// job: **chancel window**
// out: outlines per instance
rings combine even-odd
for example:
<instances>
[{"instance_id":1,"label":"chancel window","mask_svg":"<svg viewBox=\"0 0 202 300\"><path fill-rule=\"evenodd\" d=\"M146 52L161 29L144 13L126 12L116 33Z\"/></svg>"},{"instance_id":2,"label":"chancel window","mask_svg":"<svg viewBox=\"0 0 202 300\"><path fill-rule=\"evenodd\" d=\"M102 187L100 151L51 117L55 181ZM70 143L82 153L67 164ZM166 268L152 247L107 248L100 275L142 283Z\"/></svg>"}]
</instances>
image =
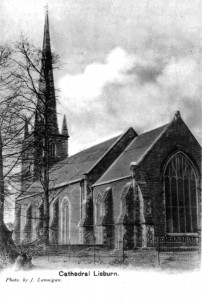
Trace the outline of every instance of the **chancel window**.
<instances>
[{"instance_id":1,"label":"chancel window","mask_svg":"<svg viewBox=\"0 0 202 300\"><path fill-rule=\"evenodd\" d=\"M197 232L198 228L197 223L198 207L197 200L198 202L197 191L197 176L194 168L192 164L189 159L180 152L171 157L166 166L164 174L164 188L165 194L166 216L166 221L167 233L193 233Z\"/></svg>"}]
</instances>

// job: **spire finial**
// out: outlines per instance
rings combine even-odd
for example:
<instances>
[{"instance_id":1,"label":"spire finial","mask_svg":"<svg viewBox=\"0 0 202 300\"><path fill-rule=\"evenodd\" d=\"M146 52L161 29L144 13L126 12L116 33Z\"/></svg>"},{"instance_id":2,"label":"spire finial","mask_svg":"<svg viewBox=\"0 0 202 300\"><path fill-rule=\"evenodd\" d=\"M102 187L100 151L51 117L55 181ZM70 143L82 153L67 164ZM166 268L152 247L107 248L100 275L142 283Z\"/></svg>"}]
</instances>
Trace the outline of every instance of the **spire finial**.
<instances>
[{"instance_id":1,"label":"spire finial","mask_svg":"<svg viewBox=\"0 0 202 300\"><path fill-rule=\"evenodd\" d=\"M175 113L174 119L176 120L177 118L181 117L180 111L178 109Z\"/></svg>"},{"instance_id":2,"label":"spire finial","mask_svg":"<svg viewBox=\"0 0 202 300\"><path fill-rule=\"evenodd\" d=\"M48 12L48 2L47 2L45 7L46 11L47 14Z\"/></svg>"},{"instance_id":3,"label":"spire finial","mask_svg":"<svg viewBox=\"0 0 202 300\"><path fill-rule=\"evenodd\" d=\"M46 51L51 52L50 44L50 40L49 25L48 10L48 4L46 4L45 9L45 20L44 31L43 46L43 51Z\"/></svg>"},{"instance_id":4,"label":"spire finial","mask_svg":"<svg viewBox=\"0 0 202 300\"><path fill-rule=\"evenodd\" d=\"M47 15L48 12L48 1L44 7L45 12Z\"/></svg>"}]
</instances>

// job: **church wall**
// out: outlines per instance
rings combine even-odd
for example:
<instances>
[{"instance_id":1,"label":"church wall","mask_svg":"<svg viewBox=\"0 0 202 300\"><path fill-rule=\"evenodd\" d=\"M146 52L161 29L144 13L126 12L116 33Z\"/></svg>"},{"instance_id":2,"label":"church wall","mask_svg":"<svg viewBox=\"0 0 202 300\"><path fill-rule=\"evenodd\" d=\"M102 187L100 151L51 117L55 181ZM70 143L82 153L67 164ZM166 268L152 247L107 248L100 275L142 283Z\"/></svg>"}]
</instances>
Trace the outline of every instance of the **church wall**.
<instances>
[{"instance_id":1,"label":"church wall","mask_svg":"<svg viewBox=\"0 0 202 300\"><path fill-rule=\"evenodd\" d=\"M57 243L64 244L64 241L62 241L62 212L61 212L63 200L67 198L70 204L70 244L79 244L79 224L81 217L81 194L80 183L78 183L65 188L64 189L53 202L51 200L50 209L50 225L53 219L53 212L54 214L53 206L54 202L58 199L59 208L59 212L57 217L58 219L58 226L57 235L53 241ZM30 241L37 239L37 225L39 221L38 219L39 213L39 206L42 200L40 196L36 197L26 198L20 201L19 203L21 207L20 220L20 229L21 233L20 238L21 243L26 237L26 234L24 233L24 229L26 225L27 221L26 211L31 203L31 218L29 228L31 228L31 232L29 236ZM68 242L65 240L65 244Z\"/></svg>"},{"instance_id":2,"label":"church wall","mask_svg":"<svg viewBox=\"0 0 202 300\"><path fill-rule=\"evenodd\" d=\"M79 224L81 217L81 192L80 183L79 183L69 186L67 186L59 195L59 243L61 244L68 243L63 239L62 232L62 221L63 223L62 216L62 208L63 202L67 197L70 207L70 243L73 244L79 244Z\"/></svg>"},{"instance_id":3,"label":"church wall","mask_svg":"<svg viewBox=\"0 0 202 300\"><path fill-rule=\"evenodd\" d=\"M114 241L114 246L117 246L119 237L118 236L118 228L116 224L117 224L118 220L121 210L121 200L122 192L124 187L127 183L132 181L132 178L126 178L128 179L123 179L119 181L113 182L111 183L98 186L95 186L93 189L93 193L94 209L95 212L95 203L97 195L100 194L103 196L106 189L110 187L112 188L113 209L114 229L115 238ZM103 240L102 238L102 242L104 242Z\"/></svg>"},{"instance_id":4,"label":"church wall","mask_svg":"<svg viewBox=\"0 0 202 300\"><path fill-rule=\"evenodd\" d=\"M114 210L113 212L115 224L118 219L120 213L121 197L122 191L126 183L127 183L133 180L132 179L129 178L125 179L107 184L96 186L93 189L93 197L94 201L99 193L102 193L100 194L104 195L105 190L110 187L112 188L113 206Z\"/></svg>"},{"instance_id":5,"label":"church wall","mask_svg":"<svg viewBox=\"0 0 202 300\"><path fill-rule=\"evenodd\" d=\"M81 235L80 243L92 244L94 235L93 221L94 215L93 217L94 212L93 201L91 195L91 187L103 174L111 165L123 151L134 138L137 135L133 128L129 128L113 146L96 164L90 171L89 173L85 174L84 179L84 185L85 197L84 195L85 200L82 206L82 220L80 224L81 226ZM103 238L99 239L100 240Z\"/></svg>"},{"instance_id":6,"label":"church wall","mask_svg":"<svg viewBox=\"0 0 202 300\"><path fill-rule=\"evenodd\" d=\"M21 208L20 213L20 242L21 242L26 239L30 242L36 239L37 237L36 230L36 226L38 214L38 208L40 197L36 199L35 197L28 199L24 199L20 201L18 201L18 206L19 204ZM26 237L26 233L24 231L25 227L27 222L31 222L30 223L31 232L27 235L29 235L29 238ZM28 220L27 215L27 210L30 205L31 205L31 214Z\"/></svg>"},{"instance_id":7,"label":"church wall","mask_svg":"<svg viewBox=\"0 0 202 300\"><path fill-rule=\"evenodd\" d=\"M140 187L141 196L136 205L140 205L139 209L137 206L141 218L137 220L138 224L137 231L139 229L138 236L142 237L142 247L150 245L147 240L150 235L154 232L155 236L166 234L166 223L165 206L163 184L163 168L170 155L177 151L181 151L189 157L194 164L200 175L201 150L200 146L181 119L180 118L175 121L150 152L136 168L135 175L135 179ZM104 192L107 187L111 187L114 207L114 219L116 224L120 211L120 205L122 190L126 183L131 180L127 179L93 187L93 193L94 205L98 193L104 194ZM117 230L115 239L117 243L118 236ZM142 206L141 203L141 198L142 200ZM144 239L146 239L144 244ZM200 206L199 209L201 211Z\"/></svg>"},{"instance_id":8,"label":"church wall","mask_svg":"<svg viewBox=\"0 0 202 300\"><path fill-rule=\"evenodd\" d=\"M148 228L152 231L154 222L155 235L166 235L166 225L165 206L163 184L163 167L170 156L177 151L182 151L189 157L194 164L199 174L200 172L201 148L182 120L179 117L170 127L153 148L146 156L140 164L135 168L135 180L137 181L142 195L138 201L141 207L137 207L142 217L138 220L138 227L141 235L143 231L147 234ZM82 200L86 199L90 191L90 184L103 173L103 170L107 168L108 159L112 159L110 152L108 158L103 164L99 163L86 180L89 186L89 190L82 188L80 182L64 187L64 189L58 193L58 203L59 207L58 214L58 236L54 240L61 244L67 244L70 236L70 244L81 244L81 227L82 213L82 204ZM94 187L93 190L93 205L94 209L90 215L94 215L95 222L95 202L98 194L104 195L106 189L110 187L112 188L113 209L112 213L115 227L119 226L121 232L125 230L123 226L117 224L121 208L121 198L123 189L127 183L132 182L132 177ZM37 226L35 218L38 214L38 206L42 200L41 196L24 199L19 202L22 205L21 210L20 227L21 235L20 240L22 241L25 237L24 230L26 223L26 211L30 202L32 207L31 213L32 217L31 223L27 228L31 227L32 231L30 237L31 241L37 238L36 228ZM62 234L63 223L62 214L63 202L66 198L68 207L70 214L70 225L67 230L70 228L70 233L65 240ZM101 230L95 231L96 239L99 235L99 242L103 243L106 233L106 228L102 228L102 222L100 226ZM115 150L115 155L118 155L119 151L125 147L125 141L124 146L120 143ZM117 228L115 230L115 245L119 239L119 234ZM130 133L126 143L126 145L131 137ZM53 219L52 215L50 215L50 224ZM130 166L128 166L128 173L130 176ZM50 209L51 214L55 210Z\"/></svg>"},{"instance_id":9,"label":"church wall","mask_svg":"<svg viewBox=\"0 0 202 300\"><path fill-rule=\"evenodd\" d=\"M138 181L146 182L147 191L149 191L149 196L151 200L152 206L153 215L153 219L155 226L155 235L162 235L166 234L166 225L165 204L164 200L163 179L163 167L169 156L173 153L177 151L182 151L194 162L197 169L200 169L201 154L201 150L199 145L180 118L173 123L169 129L137 168L136 176Z\"/></svg>"},{"instance_id":10,"label":"church wall","mask_svg":"<svg viewBox=\"0 0 202 300\"><path fill-rule=\"evenodd\" d=\"M32 241L36 240L38 237L36 230L37 225L39 216L39 211L38 207L39 205L38 201L33 203L32 204Z\"/></svg>"}]
</instances>

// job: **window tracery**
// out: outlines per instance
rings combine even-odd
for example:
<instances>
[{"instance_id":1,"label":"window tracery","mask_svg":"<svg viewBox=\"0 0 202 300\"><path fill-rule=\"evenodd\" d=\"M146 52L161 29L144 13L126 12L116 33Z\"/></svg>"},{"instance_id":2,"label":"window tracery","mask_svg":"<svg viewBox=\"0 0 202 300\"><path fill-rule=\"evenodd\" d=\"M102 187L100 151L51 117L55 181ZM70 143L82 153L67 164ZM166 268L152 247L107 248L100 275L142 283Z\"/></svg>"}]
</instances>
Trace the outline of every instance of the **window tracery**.
<instances>
[{"instance_id":1,"label":"window tracery","mask_svg":"<svg viewBox=\"0 0 202 300\"><path fill-rule=\"evenodd\" d=\"M164 174L164 190L165 194L166 216L166 225L168 233L193 233L197 232L198 228L197 223L197 208L197 178L195 170L192 164L188 158L180 152L176 153L178 154L173 155L167 164Z\"/></svg>"}]
</instances>

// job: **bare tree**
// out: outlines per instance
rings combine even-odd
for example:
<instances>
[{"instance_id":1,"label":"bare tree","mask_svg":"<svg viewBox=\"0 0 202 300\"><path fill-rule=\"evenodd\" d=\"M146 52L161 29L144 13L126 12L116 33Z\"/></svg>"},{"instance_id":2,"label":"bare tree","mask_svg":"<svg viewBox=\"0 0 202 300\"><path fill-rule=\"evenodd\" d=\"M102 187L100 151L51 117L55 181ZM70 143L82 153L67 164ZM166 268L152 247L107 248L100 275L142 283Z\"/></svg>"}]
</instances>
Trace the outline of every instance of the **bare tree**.
<instances>
[{"instance_id":1,"label":"bare tree","mask_svg":"<svg viewBox=\"0 0 202 300\"><path fill-rule=\"evenodd\" d=\"M58 158L52 155L52 146L55 139L61 139L68 138L59 134L57 123L56 106L56 98L53 77L53 68L58 68L58 56L52 54L51 52L49 43L43 45L43 50L38 49L31 44L26 39L22 39L21 42L16 45L16 58L14 60L18 67L15 77L18 82L17 85L21 87L21 93L18 94L18 97L24 105L24 109L26 112L28 123L31 128L31 132L25 135L26 140L21 154L28 152L29 154L26 158L27 163L25 168L22 170L21 179L26 177L27 184L25 189L35 181L39 181L43 191L42 195L43 205L43 232L47 245L49 241L49 226L50 214L49 210L50 200L50 182L49 171L51 166L58 161ZM22 191L28 195L29 191Z\"/></svg>"},{"instance_id":2,"label":"bare tree","mask_svg":"<svg viewBox=\"0 0 202 300\"><path fill-rule=\"evenodd\" d=\"M53 75L53 71L59 58L51 53L50 44L48 14L46 15L43 46L42 50L37 48L26 39L22 38L20 42L16 43L11 53L9 47L4 50L1 61L2 63L1 74L3 89L0 105L1 113L0 123L2 140L1 143L2 188L3 200L13 193L16 195L32 194L29 189L33 182L38 181L41 187L41 195L43 203L43 212L41 215L43 226L43 234L47 244L49 240L50 199L52 195L50 192L50 177L49 175L50 167L60 160L64 158L65 154L61 152L59 156L53 155L54 151L54 139L61 145L68 137L68 133L60 134L58 130L56 110L56 99ZM19 186L22 181L23 187ZM19 166L22 165L22 170Z\"/></svg>"},{"instance_id":3,"label":"bare tree","mask_svg":"<svg viewBox=\"0 0 202 300\"><path fill-rule=\"evenodd\" d=\"M23 126L22 122L21 107L20 109L21 103L17 101L18 92L20 87L15 80L15 78L13 75L13 64L11 58L12 50L7 46L0 46L0 241L1 253L3 252L5 255L12 256L17 253L13 242L11 236L12 233L9 231L5 225L4 220L5 200L9 193L9 180L11 183L11 178L13 174L18 161L20 145L20 140Z\"/></svg>"},{"instance_id":4,"label":"bare tree","mask_svg":"<svg viewBox=\"0 0 202 300\"><path fill-rule=\"evenodd\" d=\"M42 50L35 47L25 39L22 38L20 42L16 43L12 50L7 46L0 47L0 246L8 253L12 251L16 255L17 251L11 238L11 234L4 224L5 201L13 194L18 195L25 191L20 188L20 181L26 177L27 183L26 188L36 180L40 181L42 187L43 211L42 217L43 227L43 233L47 244L49 240L49 208L50 196L49 187L50 183L49 174L49 168L58 160L51 156L51 147L53 139L59 134L57 126L56 105L55 89L53 79L53 67L58 57L52 54L50 48L49 33L47 30ZM21 169L22 159L26 157L26 167ZM28 124L31 129L31 133L28 132ZM46 26L48 26L48 19L46 19Z\"/></svg>"}]
</instances>

